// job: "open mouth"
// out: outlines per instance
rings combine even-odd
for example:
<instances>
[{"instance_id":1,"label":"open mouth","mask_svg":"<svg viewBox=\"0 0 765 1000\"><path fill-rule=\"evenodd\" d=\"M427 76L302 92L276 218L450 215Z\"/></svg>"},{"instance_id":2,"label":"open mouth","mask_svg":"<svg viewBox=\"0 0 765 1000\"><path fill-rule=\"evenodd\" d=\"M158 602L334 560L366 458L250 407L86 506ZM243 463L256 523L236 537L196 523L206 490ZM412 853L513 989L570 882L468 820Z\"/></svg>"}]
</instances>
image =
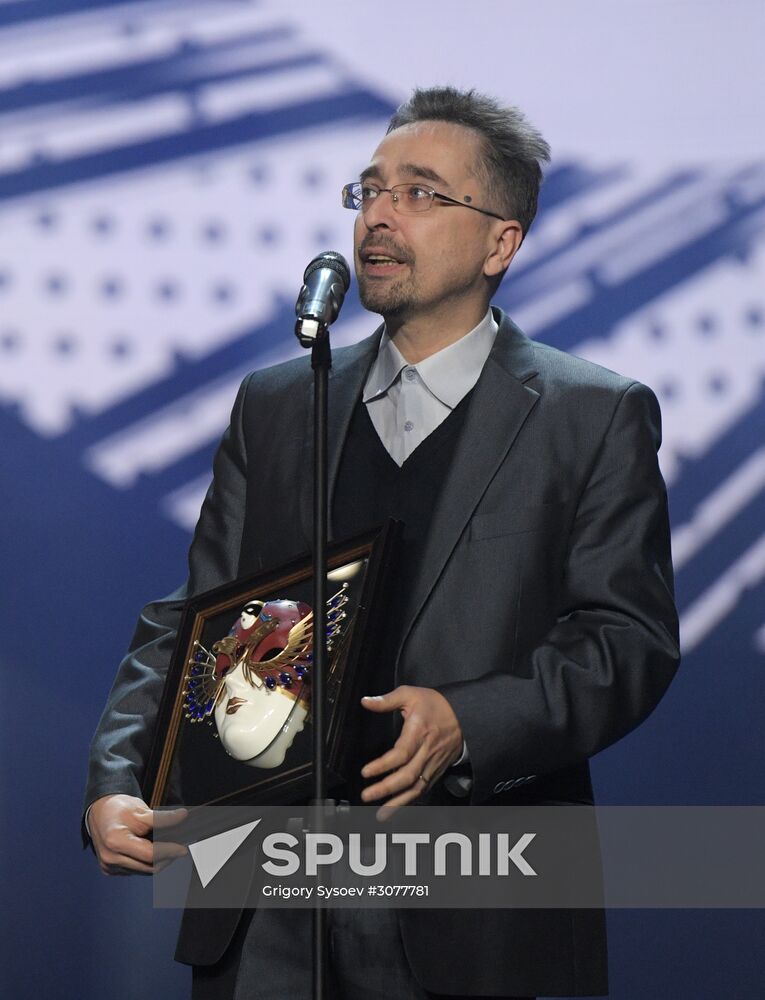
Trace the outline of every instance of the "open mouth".
<instances>
[{"instance_id":1,"label":"open mouth","mask_svg":"<svg viewBox=\"0 0 765 1000\"><path fill-rule=\"evenodd\" d=\"M236 697L229 700L226 710L226 715L233 715L242 705L247 704L247 700L239 697Z\"/></svg>"},{"instance_id":2,"label":"open mouth","mask_svg":"<svg viewBox=\"0 0 765 1000\"><path fill-rule=\"evenodd\" d=\"M365 263L374 266L378 266L387 267L399 265L401 262L394 258L386 255L378 254L369 254L364 257Z\"/></svg>"},{"instance_id":3,"label":"open mouth","mask_svg":"<svg viewBox=\"0 0 765 1000\"><path fill-rule=\"evenodd\" d=\"M359 253L364 270L373 273L384 273L389 270L391 271L404 265L407 261L389 252L385 247L378 247L368 246L361 248Z\"/></svg>"}]
</instances>

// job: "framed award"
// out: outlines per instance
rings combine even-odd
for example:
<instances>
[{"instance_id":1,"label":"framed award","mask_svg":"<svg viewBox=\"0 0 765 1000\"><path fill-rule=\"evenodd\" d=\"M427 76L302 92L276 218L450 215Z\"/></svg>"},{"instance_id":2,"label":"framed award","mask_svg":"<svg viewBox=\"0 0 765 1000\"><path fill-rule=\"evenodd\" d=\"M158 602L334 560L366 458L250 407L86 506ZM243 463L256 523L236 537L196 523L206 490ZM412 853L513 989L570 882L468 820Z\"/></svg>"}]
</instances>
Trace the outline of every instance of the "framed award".
<instances>
[{"instance_id":1,"label":"framed award","mask_svg":"<svg viewBox=\"0 0 765 1000\"><path fill-rule=\"evenodd\" d=\"M156 732L142 788L145 800L153 808L177 806L268 804L297 804L310 798L312 774L312 722L311 703L313 660L312 564L310 556L192 597L185 605L159 711ZM361 696L379 650L399 522L390 521L376 533L329 546L327 564L327 750L329 789L341 786L362 720Z\"/></svg>"}]
</instances>

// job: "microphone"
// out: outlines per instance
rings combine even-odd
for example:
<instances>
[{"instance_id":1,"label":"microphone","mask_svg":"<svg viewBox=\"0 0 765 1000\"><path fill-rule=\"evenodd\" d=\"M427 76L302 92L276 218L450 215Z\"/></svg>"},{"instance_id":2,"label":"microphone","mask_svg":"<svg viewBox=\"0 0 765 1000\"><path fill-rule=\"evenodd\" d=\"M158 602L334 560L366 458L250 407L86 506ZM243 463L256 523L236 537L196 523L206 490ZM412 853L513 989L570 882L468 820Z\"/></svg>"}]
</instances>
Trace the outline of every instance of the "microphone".
<instances>
[{"instance_id":1,"label":"microphone","mask_svg":"<svg viewBox=\"0 0 765 1000\"><path fill-rule=\"evenodd\" d=\"M325 251L313 259L306 268L303 278L303 283L295 306L297 318L295 332L302 346L311 348L337 317L350 284L350 270L345 258L337 251Z\"/></svg>"}]
</instances>

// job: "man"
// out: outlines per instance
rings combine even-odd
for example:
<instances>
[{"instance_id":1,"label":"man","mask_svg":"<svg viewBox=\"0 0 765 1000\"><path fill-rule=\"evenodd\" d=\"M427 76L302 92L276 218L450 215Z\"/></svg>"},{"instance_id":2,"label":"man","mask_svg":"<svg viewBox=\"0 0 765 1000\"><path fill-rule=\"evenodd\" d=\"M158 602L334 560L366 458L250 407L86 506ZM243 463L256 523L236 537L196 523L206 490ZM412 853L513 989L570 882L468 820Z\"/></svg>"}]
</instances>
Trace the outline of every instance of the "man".
<instances>
[{"instance_id":1,"label":"man","mask_svg":"<svg viewBox=\"0 0 765 1000\"><path fill-rule=\"evenodd\" d=\"M439 88L418 92L398 111L358 183L344 189L344 205L356 209L355 263L362 303L385 318L384 331L334 355L330 397L331 534L339 539L396 514L406 525L397 599L391 611L382 673L364 706L371 716L359 786L362 801L397 806L467 794L471 804L592 802L587 758L631 730L653 709L672 677L678 658L665 490L656 459L661 420L654 394L637 383L529 340L489 301L533 221L547 144L519 113L481 95ZM298 555L310 543L310 486L304 474L311 381L309 360L304 358L246 378L215 461L215 476L192 543L188 587L146 608L94 740L86 803L92 840L103 870L152 871L151 812L138 798L142 768L183 597ZM598 911L359 911L354 920L335 915L332 953L341 992L350 997L601 995L606 991L603 921ZM187 912L177 957L195 965L195 996L281 996L310 985L309 966L294 959L306 927L285 936L277 915L246 920ZM366 933L374 944L360 958Z\"/></svg>"}]
</instances>

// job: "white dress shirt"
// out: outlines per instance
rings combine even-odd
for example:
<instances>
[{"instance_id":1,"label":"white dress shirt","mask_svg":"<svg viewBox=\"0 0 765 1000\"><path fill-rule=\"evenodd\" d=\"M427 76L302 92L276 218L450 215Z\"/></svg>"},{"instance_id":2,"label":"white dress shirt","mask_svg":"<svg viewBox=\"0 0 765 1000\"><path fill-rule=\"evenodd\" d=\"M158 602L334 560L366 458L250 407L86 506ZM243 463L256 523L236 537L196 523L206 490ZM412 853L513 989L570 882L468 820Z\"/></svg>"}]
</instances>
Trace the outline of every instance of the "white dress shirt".
<instances>
[{"instance_id":1,"label":"white dress shirt","mask_svg":"<svg viewBox=\"0 0 765 1000\"><path fill-rule=\"evenodd\" d=\"M401 466L418 445L440 424L476 384L494 343L498 327L490 309L479 324L459 340L414 365L408 363L387 333L383 334L377 356L367 379L362 398L379 438L395 462Z\"/></svg>"}]
</instances>

